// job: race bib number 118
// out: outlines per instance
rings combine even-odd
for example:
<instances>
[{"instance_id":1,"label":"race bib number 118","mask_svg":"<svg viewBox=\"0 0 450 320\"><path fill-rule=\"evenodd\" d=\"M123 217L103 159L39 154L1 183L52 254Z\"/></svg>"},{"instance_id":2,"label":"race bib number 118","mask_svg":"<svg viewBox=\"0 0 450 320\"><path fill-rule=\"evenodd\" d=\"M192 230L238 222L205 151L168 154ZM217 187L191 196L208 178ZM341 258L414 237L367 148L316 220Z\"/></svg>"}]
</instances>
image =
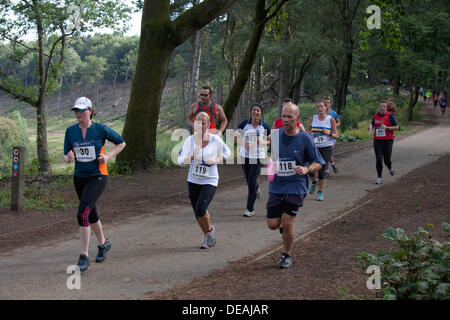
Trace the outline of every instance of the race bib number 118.
<instances>
[{"instance_id":1,"label":"race bib number 118","mask_svg":"<svg viewBox=\"0 0 450 320\"><path fill-rule=\"evenodd\" d=\"M280 176L291 176L296 174L294 168L296 165L295 159L291 161L277 161L277 175Z\"/></svg>"}]
</instances>

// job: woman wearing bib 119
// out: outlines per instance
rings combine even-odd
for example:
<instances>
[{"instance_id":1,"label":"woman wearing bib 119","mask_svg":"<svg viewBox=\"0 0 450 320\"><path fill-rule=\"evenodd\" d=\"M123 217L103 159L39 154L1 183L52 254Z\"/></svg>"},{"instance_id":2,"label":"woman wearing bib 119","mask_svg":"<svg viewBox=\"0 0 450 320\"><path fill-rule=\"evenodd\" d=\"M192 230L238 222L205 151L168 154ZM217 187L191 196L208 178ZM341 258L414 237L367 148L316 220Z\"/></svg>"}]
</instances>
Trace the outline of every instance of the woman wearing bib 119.
<instances>
[{"instance_id":1,"label":"woman wearing bib 119","mask_svg":"<svg viewBox=\"0 0 450 320\"><path fill-rule=\"evenodd\" d=\"M210 116L204 112L200 112L196 117L194 123L194 134L186 138L177 161L179 165L185 165L190 164L188 176L188 188L190 200L194 211L197 222L204 234L204 240L200 247L202 249L207 249L214 246L216 242L215 228L210 221L210 215L207 210L212 200L218 185L219 176L218 171L217 164L230 155L231 151L218 135L209 132Z\"/></svg>"}]
</instances>

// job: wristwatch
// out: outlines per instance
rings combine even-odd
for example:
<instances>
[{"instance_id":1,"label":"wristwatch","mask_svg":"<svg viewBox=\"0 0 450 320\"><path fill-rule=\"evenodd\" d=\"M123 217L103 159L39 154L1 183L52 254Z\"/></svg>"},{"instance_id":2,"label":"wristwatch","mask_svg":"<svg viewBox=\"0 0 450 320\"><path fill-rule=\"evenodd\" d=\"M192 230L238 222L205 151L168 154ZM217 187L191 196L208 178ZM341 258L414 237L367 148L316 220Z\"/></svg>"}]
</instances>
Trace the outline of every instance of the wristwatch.
<instances>
[{"instance_id":1,"label":"wristwatch","mask_svg":"<svg viewBox=\"0 0 450 320\"><path fill-rule=\"evenodd\" d=\"M312 173L312 169L311 166L308 166L308 168L309 172L307 173L311 174Z\"/></svg>"}]
</instances>

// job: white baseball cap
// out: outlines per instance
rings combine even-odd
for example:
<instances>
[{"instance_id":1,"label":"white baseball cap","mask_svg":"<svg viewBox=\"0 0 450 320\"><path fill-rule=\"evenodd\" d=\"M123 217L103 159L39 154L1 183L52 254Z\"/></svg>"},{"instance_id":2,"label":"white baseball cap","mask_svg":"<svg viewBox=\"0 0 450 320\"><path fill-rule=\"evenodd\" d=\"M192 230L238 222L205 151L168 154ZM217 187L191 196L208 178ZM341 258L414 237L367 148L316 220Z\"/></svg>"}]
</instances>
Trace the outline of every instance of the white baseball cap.
<instances>
[{"instance_id":1,"label":"white baseball cap","mask_svg":"<svg viewBox=\"0 0 450 320\"><path fill-rule=\"evenodd\" d=\"M85 97L81 97L76 100L74 105L71 110L77 109L84 110L89 109L87 108L92 108L92 104L91 100Z\"/></svg>"}]
</instances>

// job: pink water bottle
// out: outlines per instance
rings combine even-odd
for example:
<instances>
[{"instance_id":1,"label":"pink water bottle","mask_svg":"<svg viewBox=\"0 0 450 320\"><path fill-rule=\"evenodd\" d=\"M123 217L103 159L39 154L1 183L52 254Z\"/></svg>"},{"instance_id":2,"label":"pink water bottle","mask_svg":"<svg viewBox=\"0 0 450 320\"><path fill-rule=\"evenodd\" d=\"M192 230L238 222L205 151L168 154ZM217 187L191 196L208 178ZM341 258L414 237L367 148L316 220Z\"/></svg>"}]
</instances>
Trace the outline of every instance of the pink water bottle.
<instances>
[{"instance_id":1,"label":"pink water bottle","mask_svg":"<svg viewBox=\"0 0 450 320\"><path fill-rule=\"evenodd\" d=\"M267 167L268 179L269 181L273 181L274 177L273 162L271 161L270 160Z\"/></svg>"}]
</instances>

